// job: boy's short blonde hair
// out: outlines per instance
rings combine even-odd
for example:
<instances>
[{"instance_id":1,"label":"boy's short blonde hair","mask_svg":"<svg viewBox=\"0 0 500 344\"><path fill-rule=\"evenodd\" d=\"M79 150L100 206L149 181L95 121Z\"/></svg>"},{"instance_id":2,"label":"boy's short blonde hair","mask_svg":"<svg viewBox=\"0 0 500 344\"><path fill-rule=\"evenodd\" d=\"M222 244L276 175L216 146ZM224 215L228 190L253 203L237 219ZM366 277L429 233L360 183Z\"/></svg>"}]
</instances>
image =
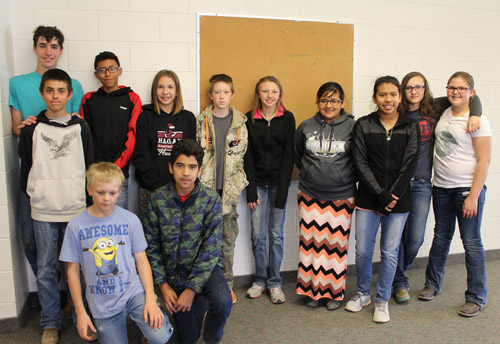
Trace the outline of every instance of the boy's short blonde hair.
<instances>
[{"instance_id":1,"label":"boy's short blonde hair","mask_svg":"<svg viewBox=\"0 0 500 344\"><path fill-rule=\"evenodd\" d=\"M232 93L234 93L234 87L232 78L229 75L225 74L215 74L210 78L209 85L209 93L213 92L214 85L218 82L223 82L229 85Z\"/></svg>"},{"instance_id":2,"label":"boy's short blonde hair","mask_svg":"<svg viewBox=\"0 0 500 344\"><path fill-rule=\"evenodd\" d=\"M100 162L91 165L88 170L86 174L88 187L92 189L96 182L104 182L108 183L115 180L119 180L119 187L121 188L124 182L125 178L121 169L116 165L110 162Z\"/></svg>"}]
</instances>

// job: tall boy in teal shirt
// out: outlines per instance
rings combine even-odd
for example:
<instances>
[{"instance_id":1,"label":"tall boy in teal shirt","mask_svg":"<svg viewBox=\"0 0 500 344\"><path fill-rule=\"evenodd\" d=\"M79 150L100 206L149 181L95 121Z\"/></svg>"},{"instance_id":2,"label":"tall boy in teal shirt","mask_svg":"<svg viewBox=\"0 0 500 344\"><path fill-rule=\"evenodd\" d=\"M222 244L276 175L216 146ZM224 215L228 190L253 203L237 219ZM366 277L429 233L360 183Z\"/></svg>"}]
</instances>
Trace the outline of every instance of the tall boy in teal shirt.
<instances>
[{"instance_id":1,"label":"tall boy in teal shirt","mask_svg":"<svg viewBox=\"0 0 500 344\"><path fill-rule=\"evenodd\" d=\"M33 119L42 111L46 109L46 105L40 94L39 88L42 76L47 70L57 68L57 63L63 52L64 35L57 27L45 26L39 26L34 30L33 39L33 52L37 58L37 66L35 71L31 73L16 76L10 79L9 90L9 102L12 121L12 131L17 136L21 135L19 126L29 117ZM18 222L20 227L22 240L26 257L36 277L37 273L37 254L32 221L30 204L27 196L21 191L18 206ZM66 113L78 113L83 96L83 91L80 83L76 80L72 78L73 95L66 105Z\"/></svg>"}]
</instances>

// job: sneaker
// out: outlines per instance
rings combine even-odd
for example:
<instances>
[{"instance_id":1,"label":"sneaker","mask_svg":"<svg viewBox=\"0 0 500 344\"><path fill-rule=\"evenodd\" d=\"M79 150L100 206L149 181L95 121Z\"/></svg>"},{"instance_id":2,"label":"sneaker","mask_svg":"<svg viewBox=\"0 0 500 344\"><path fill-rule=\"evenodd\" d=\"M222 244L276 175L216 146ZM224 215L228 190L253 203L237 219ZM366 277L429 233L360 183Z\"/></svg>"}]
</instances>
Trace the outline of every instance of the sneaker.
<instances>
[{"instance_id":1,"label":"sneaker","mask_svg":"<svg viewBox=\"0 0 500 344\"><path fill-rule=\"evenodd\" d=\"M400 304L403 303L408 302L410 299L409 291L405 288L401 288L397 290L394 295L395 301Z\"/></svg>"},{"instance_id":2,"label":"sneaker","mask_svg":"<svg viewBox=\"0 0 500 344\"><path fill-rule=\"evenodd\" d=\"M230 289L232 300L232 304L235 304L237 302L237 298L233 290L234 289Z\"/></svg>"},{"instance_id":3,"label":"sneaker","mask_svg":"<svg viewBox=\"0 0 500 344\"><path fill-rule=\"evenodd\" d=\"M262 294L262 293L266 291L267 289L263 286L254 282L251 287L247 290L246 295L247 298L254 299L259 298Z\"/></svg>"},{"instance_id":4,"label":"sneaker","mask_svg":"<svg viewBox=\"0 0 500 344\"><path fill-rule=\"evenodd\" d=\"M357 294L346 304L345 309L348 311L352 312L356 312L360 311L363 307L368 305L372 303L371 302L370 295L365 295L359 292L357 292Z\"/></svg>"},{"instance_id":5,"label":"sneaker","mask_svg":"<svg viewBox=\"0 0 500 344\"><path fill-rule=\"evenodd\" d=\"M317 307L319 305L319 301L317 300L315 300L311 298L309 298L308 302L305 304L309 307Z\"/></svg>"},{"instance_id":6,"label":"sneaker","mask_svg":"<svg viewBox=\"0 0 500 344\"><path fill-rule=\"evenodd\" d=\"M385 323L390 321L389 311L388 306L388 302L384 301L377 301L376 304L373 319L374 322L379 323Z\"/></svg>"},{"instance_id":7,"label":"sneaker","mask_svg":"<svg viewBox=\"0 0 500 344\"><path fill-rule=\"evenodd\" d=\"M339 308L341 304L341 301L333 300L332 301L331 299L327 301L326 308L331 311L335 310Z\"/></svg>"},{"instance_id":8,"label":"sneaker","mask_svg":"<svg viewBox=\"0 0 500 344\"><path fill-rule=\"evenodd\" d=\"M473 317L479 314L481 310L482 307L476 303L467 301L461 307L458 313L460 315L466 317Z\"/></svg>"},{"instance_id":9,"label":"sneaker","mask_svg":"<svg viewBox=\"0 0 500 344\"><path fill-rule=\"evenodd\" d=\"M435 290L427 286L425 286L419 294L418 297L419 300L428 301L432 301L437 293Z\"/></svg>"},{"instance_id":10,"label":"sneaker","mask_svg":"<svg viewBox=\"0 0 500 344\"><path fill-rule=\"evenodd\" d=\"M59 343L59 341L58 330L54 328L48 328L43 330L42 340L41 343L44 344L55 344Z\"/></svg>"},{"instance_id":11,"label":"sneaker","mask_svg":"<svg viewBox=\"0 0 500 344\"><path fill-rule=\"evenodd\" d=\"M280 286L272 288L271 289L270 294L271 298L271 302L274 304L281 304L286 302L285 294L283 292Z\"/></svg>"}]
</instances>

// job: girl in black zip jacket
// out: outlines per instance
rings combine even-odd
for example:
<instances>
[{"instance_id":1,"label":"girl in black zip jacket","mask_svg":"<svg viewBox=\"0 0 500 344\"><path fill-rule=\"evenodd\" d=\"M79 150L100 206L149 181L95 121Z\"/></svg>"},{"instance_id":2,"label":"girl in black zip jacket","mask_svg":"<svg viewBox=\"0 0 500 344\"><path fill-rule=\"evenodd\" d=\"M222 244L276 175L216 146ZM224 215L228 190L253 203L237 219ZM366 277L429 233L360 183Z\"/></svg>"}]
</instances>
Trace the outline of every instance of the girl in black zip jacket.
<instances>
[{"instance_id":1,"label":"girl in black zip jacket","mask_svg":"<svg viewBox=\"0 0 500 344\"><path fill-rule=\"evenodd\" d=\"M380 242L381 260L380 271L377 286L376 305L373 320L377 322L386 322L390 321L388 303L391 296L391 288L397 263L400 239L411 205L409 186L416 167L420 138L418 123L401 112L399 106L401 101L400 86L396 78L389 76L377 78L374 88L373 101L379 110L359 119L354 128L354 162L360 182L356 199L356 255L357 277L357 294L346 304L346 310L356 312L371 303L370 294L370 286L372 274L372 260L378 227L382 226Z\"/></svg>"},{"instance_id":2,"label":"girl in black zip jacket","mask_svg":"<svg viewBox=\"0 0 500 344\"><path fill-rule=\"evenodd\" d=\"M252 299L260 297L265 289L269 290L271 302L277 304L285 303L286 299L281 287L280 269L283 256L283 231L286 203L293 166L293 140L295 129L295 121L292 113L284 109L282 102L283 91L280 83L274 76L267 76L260 79L256 84L252 111L247 112L248 146L244 161L245 171L249 184L247 188L247 201L251 211L251 232L252 248L256 266L255 281L247 292L247 297Z\"/></svg>"}]
</instances>

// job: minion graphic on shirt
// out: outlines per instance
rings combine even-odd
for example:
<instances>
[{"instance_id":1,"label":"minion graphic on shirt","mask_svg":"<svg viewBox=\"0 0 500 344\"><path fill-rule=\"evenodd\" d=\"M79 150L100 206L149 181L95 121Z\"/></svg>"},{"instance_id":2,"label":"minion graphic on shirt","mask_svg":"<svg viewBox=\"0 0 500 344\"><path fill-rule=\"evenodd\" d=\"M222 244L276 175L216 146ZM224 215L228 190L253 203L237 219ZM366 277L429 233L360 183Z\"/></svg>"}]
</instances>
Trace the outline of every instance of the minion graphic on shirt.
<instances>
[{"instance_id":1,"label":"minion graphic on shirt","mask_svg":"<svg viewBox=\"0 0 500 344\"><path fill-rule=\"evenodd\" d=\"M83 252L89 251L93 253L97 269L96 276L117 275L119 271L117 259L117 250L119 245L124 245L126 244L122 241L115 245L115 242L113 238L100 238L94 242L92 249L88 248L83 248Z\"/></svg>"}]
</instances>

